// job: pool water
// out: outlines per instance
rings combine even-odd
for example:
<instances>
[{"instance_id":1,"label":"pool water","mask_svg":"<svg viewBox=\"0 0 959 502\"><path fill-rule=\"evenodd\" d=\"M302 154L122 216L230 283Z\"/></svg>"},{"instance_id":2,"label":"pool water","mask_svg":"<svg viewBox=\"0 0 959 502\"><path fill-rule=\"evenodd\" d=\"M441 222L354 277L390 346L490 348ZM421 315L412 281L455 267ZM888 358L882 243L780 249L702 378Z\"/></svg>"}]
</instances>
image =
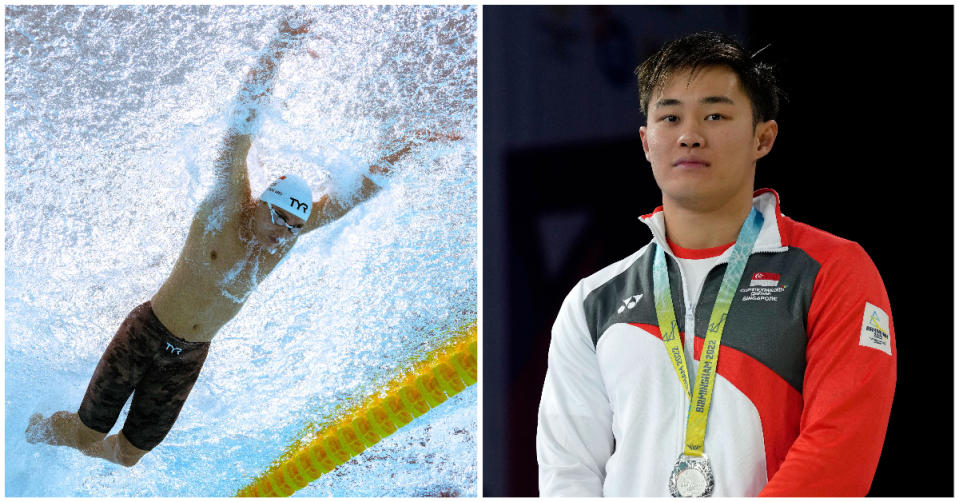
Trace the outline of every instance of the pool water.
<instances>
[{"instance_id":1,"label":"pool water","mask_svg":"<svg viewBox=\"0 0 959 502\"><path fill-rule=\"evenodd\" d=\"M5 336L5 475L7 496L231 496L267 467L309 423L326 421L380 387L477 317L476 13L474 8L440 6L178 7L6 6ZM348 198L387 142L415 130L455 132L463 139L420 144L382 180L383 190L336 221L303 237L214 340L202 373L174 428L162 444L129 470L64 447L27 444L23 434L30 414L77 409L98 359L127 313L154 293L173 268L196 208L213 186L212 164L229 118L229 106L249 65L286 15L313 18L309 37L280 63L272 102L262 109L263 123L248 159L252 192L258 195L274 177L291 172L308 179L314 191ZM477 389L474 385L295 494L299 496L475 496L477 492ZM125 408L113 432L123 426Z\"/></svg>"}]
</instances>

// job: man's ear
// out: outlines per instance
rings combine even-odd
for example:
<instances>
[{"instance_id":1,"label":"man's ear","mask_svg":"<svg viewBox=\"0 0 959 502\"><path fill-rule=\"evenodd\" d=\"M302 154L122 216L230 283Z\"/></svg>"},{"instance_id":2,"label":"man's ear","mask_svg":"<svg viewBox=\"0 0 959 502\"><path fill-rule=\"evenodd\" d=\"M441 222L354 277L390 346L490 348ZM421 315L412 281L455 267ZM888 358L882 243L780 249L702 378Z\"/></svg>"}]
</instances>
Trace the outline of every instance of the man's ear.
<instances>
[{"instance_id":1,"label":"man's ear","mask_svg":"<svg viewBox=\"0 0 959 502\"><path fill-rule=\"evenodd\" d=\"M778 123L774 120L769 120L756 125L755 132L755 143L756 147L754 160L758 160L768 154L771 150L778 134Z\"/></svg>"},{"instance_id":2,"label":"man's ear","mask_svg":"<svg viewBox=\"0 0 959 502\"><path fill-rule=\"evenodd\" d=\"M649 149L647 140L646 135L647 131L647 127L644 125L639 128L639 132L646 160L649 161Z\"/></svg>"}]
</instances>

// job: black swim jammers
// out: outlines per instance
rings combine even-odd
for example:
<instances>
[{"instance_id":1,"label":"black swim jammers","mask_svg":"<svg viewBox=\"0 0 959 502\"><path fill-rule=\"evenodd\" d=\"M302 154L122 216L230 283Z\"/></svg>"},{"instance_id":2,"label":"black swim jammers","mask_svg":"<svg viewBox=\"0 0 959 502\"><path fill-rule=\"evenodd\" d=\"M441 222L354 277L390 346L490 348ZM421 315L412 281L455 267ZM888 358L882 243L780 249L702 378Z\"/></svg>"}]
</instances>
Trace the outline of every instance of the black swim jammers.
<instances>
[{"instance_id":1,"label":"black swim jammers","mask_svg":"<svg viewBox=\"0 0 959 502\"><path fill-rule=\"evenodd\" d=\"M107 434L116 422L123 406L132 392L133 397L129 413L122 430L123 434L132 445L142 450L151 450L164 439L172 427L200 372L208 352L210 342L189 342L174 336L156 317L149 301L134 309L123 322L98 363L78 411L79 419L91 429Z\"/></svg>"}]
</instances>

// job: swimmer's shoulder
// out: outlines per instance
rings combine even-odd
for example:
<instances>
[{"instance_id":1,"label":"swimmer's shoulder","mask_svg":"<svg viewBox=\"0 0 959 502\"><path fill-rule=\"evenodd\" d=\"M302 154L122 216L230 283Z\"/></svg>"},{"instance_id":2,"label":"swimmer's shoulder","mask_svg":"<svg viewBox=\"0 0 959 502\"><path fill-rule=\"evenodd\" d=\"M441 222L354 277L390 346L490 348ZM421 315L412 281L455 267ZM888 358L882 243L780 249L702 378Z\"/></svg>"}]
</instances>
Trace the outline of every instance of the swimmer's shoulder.
<instances>
[{"instance_id":1,"label":"swimmer's shoulder","mask_svg":"<svg viewBox=\"0 0 959 502\"><path fill-rule=\"evenodd\" d=\"M203 263L208 259L212 261L218 258L228 258L243 246L239 236L239 229L244 217L249 217L241 204L231 204L224 201L209 198L201 203L195 212L184 247L183 253L194 261L198 260Z\"/></svg>"},{"instance_id":2,"label":"swimmer's shoulder","mask_svg":"<svg viewBox=\"0 0 959 502\"><path fill-rule=\"evenodd\" d=\"M192 225L202 227L208 232L212 230L225 228L229 226L235 227L241 221L252 216L252 212L255 207L255 202L247 195L242 197L230 192L218 192L214 189L199 205L195 212Z\"/></svg>"}]
</instances>

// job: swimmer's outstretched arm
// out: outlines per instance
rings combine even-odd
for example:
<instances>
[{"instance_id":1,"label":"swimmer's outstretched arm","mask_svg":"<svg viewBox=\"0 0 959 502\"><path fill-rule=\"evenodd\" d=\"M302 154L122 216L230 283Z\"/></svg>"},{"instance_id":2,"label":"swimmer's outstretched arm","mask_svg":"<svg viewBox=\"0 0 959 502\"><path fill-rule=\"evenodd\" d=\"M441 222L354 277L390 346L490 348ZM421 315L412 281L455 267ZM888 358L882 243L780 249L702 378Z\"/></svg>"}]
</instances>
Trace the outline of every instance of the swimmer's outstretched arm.
<instances>
[{"instance_id":1,"label":"swimmer's outstretched arm","mask_svg":"<svg viewBox=\"0 0 959 502\"><path fill-rule=\"evenodd\" d=\"M213 192L214 197L236 203L242 203L250 200L251 195L246 160L252 140L259 127L260 119L257 115L258 108L271 97L278 64L296 38L308 31L311 21L300 22L294 29L286 19L280 23L277 33L264 48L246 76L233 104L232 118L216 162L216 185Z\"/></svg>"},{"instance_id":2,"label":"swimmer's outstretched arm","mask_svg":"<svg viewBox=\"0 0 959 502\"><path fill-rule=\"evenodd\" d=\"M303 233L309 232L341 217L354 207L370 198L382 188L368 176L363 174L359 193L352 200L344 202L334 200L327 194L323 195L319 200L314 202L314 209L304 227ZM388 174L393 165L409 153L414 146L426 142L432 142L442 140L458 140L462 137L455 133L434 133L426 131L419 131L414 134L416 139L412 140L407 138L393 143L403 145L397 149L389 148L392 152L385 155L369 167L368 173L375 176Z\"/></svg>"}]
</instances>

